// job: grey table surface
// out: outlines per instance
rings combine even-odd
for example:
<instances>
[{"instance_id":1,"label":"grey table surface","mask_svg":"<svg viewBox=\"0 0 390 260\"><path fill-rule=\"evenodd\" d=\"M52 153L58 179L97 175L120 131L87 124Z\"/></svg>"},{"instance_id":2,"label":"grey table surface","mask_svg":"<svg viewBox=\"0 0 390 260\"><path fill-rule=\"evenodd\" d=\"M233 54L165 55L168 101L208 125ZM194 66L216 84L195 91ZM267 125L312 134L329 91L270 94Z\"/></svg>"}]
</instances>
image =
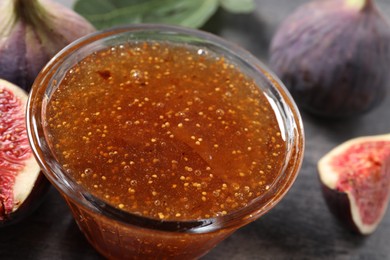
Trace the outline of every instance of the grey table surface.
<instances>
[{"instance_id":1,"label":"grey table surface","mask_svg":"<svg viewBox=\"0 0 390 260\"><path fill-rule=\"evenodd\" d=\"M306 136L306 151L301 171L291 190L277 206L263 217L239 230L220 244L202 259L206 260L243 259L390 259L390 211L386 214L377 231L369 237L360 237L344 229L329 212L322 197L316 169L317 162L325 153L338 144L348 139L358 136L380 134L390 132L389 110L390 106L390 94L384 102L376 109L360 117L348 120L331 121L317 118L302 112ZM65 203L53 187L43 204L35 213L19 224L0 230L0 259L103 259L100 255L90 246L76 225ZM256 11L248 15L233 15L220 10L203 29L210 31L242 46L267 63L270 40L280 22L299 5L308 1L302 0L256 0ZM377 0L378 4L386 16L390 17L390 0ZM71 4L73 0L62 0L61 2Z\"/></svg>"}]
</instances>

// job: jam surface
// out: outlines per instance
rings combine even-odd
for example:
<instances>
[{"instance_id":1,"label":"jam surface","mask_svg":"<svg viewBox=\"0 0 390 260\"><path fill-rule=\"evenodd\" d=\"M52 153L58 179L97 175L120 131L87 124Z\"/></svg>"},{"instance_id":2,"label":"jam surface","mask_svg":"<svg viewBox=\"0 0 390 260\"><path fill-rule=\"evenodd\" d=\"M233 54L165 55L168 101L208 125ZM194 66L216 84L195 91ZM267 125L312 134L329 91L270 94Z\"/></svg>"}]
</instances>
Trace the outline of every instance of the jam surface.
<instances>
[{"instance_id":1,"label":"jam surface","mask_svg":"<svg viewBox=\"0 0 390 260\"><path fill-rule=\"evenodd\" d=\"M53 152L68 175L95 196L117 208L147 217L164 220L190 220L220 216L230 213L246 206L257 197L267 192L281 170L286 151L285 144L274 112L265 95L258 87L255 82L244 74L233 64L205 49L163 42L138 42L98 51L84 59L68 71L49 101L46 118L47 122L46 134Z\"/></svg>"}]
</instances>

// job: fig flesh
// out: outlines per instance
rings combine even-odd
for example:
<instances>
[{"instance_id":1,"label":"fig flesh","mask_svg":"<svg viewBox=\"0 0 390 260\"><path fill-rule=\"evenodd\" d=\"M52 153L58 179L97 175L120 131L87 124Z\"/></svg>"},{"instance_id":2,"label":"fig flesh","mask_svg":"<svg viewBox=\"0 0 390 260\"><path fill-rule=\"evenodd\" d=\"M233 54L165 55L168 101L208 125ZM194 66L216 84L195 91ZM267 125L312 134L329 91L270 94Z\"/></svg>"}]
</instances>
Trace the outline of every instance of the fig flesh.
<instances>
[{"instance_id":1,"label":"fig flesh","mask_svg":"<svg viewBox=\"0 0 390 260\"><path fill-rule=\"evenodd\" d=\"M331 211L342 222L348 227L361 234L366 235L373 233L381 221L386 211L390 196L390 135L380 135L378 136L362 137L350 140L342 144L335 148L323 157L318 163L318 169L325 199Z\"/></svg>"},{"instance_id":2,"label":"fig flesh","mask_svg":"<svg viewBox=\"0 0 390 260\"><path fill-rule=\"evenodd\" d=\"M29 91L38 73L49 60L60 50L71 42L87 34L95 31L94 27L83 18L71 10L57 3L47 0L0 0L0 7L0 77L11 82L27 91Z\"/></svg>"},{"instance_id":3,"label":"fig flesh","mask_svg":"<svg viewBox=\"0 0 390 260\"><path fill-rule=\"evenodd\" d=\"M0 227L16 222L24 217L39 205L41 199L48 189L49 183L40 171L39 166L34 157L28 141L25 120L25 112L27 100L27 95L24 90L4 80L0 80Z\"/></svg>"},{"instance_id":4,"label":"fig flesh","mask_svg":"<svg viewBox=\"0 0 390 260\"><path fill-rule=\"evenodd\" d=\"M389 80L388 68L390 67L390 27L388 22L381 14L375 4L374 0L325 0L321 1L313 1L300 7L282 23L273 38L270 49L270 66L285 84L300 107L316 115L333 118L342 117L349 117L361 114L379 105L385 95Z\"/></svg>"}]
</instances>

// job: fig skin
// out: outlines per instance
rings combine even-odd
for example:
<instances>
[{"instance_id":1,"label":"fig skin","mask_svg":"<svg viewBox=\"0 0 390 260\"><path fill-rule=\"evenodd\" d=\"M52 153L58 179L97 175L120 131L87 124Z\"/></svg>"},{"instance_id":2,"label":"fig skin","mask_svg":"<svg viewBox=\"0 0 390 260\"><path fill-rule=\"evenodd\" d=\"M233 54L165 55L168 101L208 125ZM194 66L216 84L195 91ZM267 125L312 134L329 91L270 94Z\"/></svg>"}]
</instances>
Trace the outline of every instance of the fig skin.
<instances>
[{"instance_id":1,"label":"fig skin","mask_svg":"<svg viewBox=\"0 0 390 260\"><path fill-rule=\"evenodd\" d=\"M325 0L311 2L300 7L282 23L273 38L270 49L270 66L285 84L300 107L315 115L332 118L352 117L366 112L379 105L386 94L386 90L390 79L388 71L390 64L390 28L389 24L378 11L373 0Z\"/></svg>"},{"instance_id":2,"label":"fig skin","mask_svg":"<svg viewBox=\"0 0 390 260\"><path fill-rule=\"evenodd\" d=\"M321 187L322 193L324 197L329 210L345 227L354 232L358 234L364 235L359 229L353 220L353 217L350 209L351 207L350 201L347 194L345 192L341 192L330 188L323 183L321 183Z\"/></svg>"},{"instance_id":3,"label":"fig skin","mask_svg":"<svg viewBox=\"0 0 390 260\"><path fill-rule=\"evenodd\" d=\"M16 224L25 219L38 209L37 208L41 205L45 198L51 186L49 181L46 178L42 172L40 172L29 195L19 207L14 211L9 214L6 214L4 219L0 221L0 228L5 227ZM2 215L1 211L0 215Z\"/></svg>"},{"instance_id":4,"label":"fig skin","mask_svg":"<svg viewBox=\"0 0 390 260\"><path fill-rule=\"evenodd\" d=\"M326 204L333 215L347 228L356 233L363 235L370 235L376 230L386 213L390 198L390 134L385 135L369 136L352 139L338 146L329 152L318 161L318 170L322 191ZM364 215L370 212L368 218L364 219ZM362 209L358 206L362 204ZM373 213L375 217L373 220Z\"/></svg>"},{"instance_id":5,"label":"fig skin","mask_svg":"<svg viewBox=\"0 0 390 260\"><path fill-rule=\"evenodd\" d=\"M95 28L83 18L71 10L61 5L50 0L0 0L0 35L0 77L22 88L28 92L37 75L46 63L61 49L73 41L87 34L95 31Z\"/></svg>"},{"instance_id":6,"label":"fig skin","mask_svg":"<svg viewBox=\"0 0 390 260\"><path fill-rule=\"evenodd\" d=\"M41 171L39 165L35 159L28 141L25 126L25 114L27 99L27 93L19 87L9 82L0 79L0 112L2 116L0 119L0 216L0 228L6 226L17 223L29 215L40 205L48 191L50 186L49 182Z\"/></svg>"}]
</instances>

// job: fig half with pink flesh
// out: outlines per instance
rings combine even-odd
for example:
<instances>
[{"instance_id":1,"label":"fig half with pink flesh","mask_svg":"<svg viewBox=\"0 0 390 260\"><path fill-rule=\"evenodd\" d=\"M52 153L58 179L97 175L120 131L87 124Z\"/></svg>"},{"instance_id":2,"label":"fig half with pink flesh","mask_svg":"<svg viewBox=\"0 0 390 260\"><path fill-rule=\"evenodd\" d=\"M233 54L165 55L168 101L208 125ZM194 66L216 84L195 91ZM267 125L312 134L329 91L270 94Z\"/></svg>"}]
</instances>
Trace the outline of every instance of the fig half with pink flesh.
<instances>
[{"instance_id":1,"label":"fig half with pink flesh","mask_svg":"<svg viewBox=\"0 0 390 260\"><path fill-rule=\"evenodd\" d=\"M325 199L332 213L342 222L348 227L356 231L361 234L366 235L373 233L376 229L385 215L390 195L390 135L383 135L363 137L350 140L342 144L335 148L323 157L318 163L318 169Z\"/></svg>"},{"instance_id":2,"label":"fig half with pink flesh","mask_svg":"<svg viewBox=\"0 0 390 260\"><path fill-rule=\"evenodd\" d=\"M0 227L6 225L16 222L24 217L39 205L41 199L48 189L49 183L40 171L39 166L34 157L29 144L26 131L25 116L27 97L26 92L20 88L4 80L0 80Z\"/></svg>"}]
</instances>

